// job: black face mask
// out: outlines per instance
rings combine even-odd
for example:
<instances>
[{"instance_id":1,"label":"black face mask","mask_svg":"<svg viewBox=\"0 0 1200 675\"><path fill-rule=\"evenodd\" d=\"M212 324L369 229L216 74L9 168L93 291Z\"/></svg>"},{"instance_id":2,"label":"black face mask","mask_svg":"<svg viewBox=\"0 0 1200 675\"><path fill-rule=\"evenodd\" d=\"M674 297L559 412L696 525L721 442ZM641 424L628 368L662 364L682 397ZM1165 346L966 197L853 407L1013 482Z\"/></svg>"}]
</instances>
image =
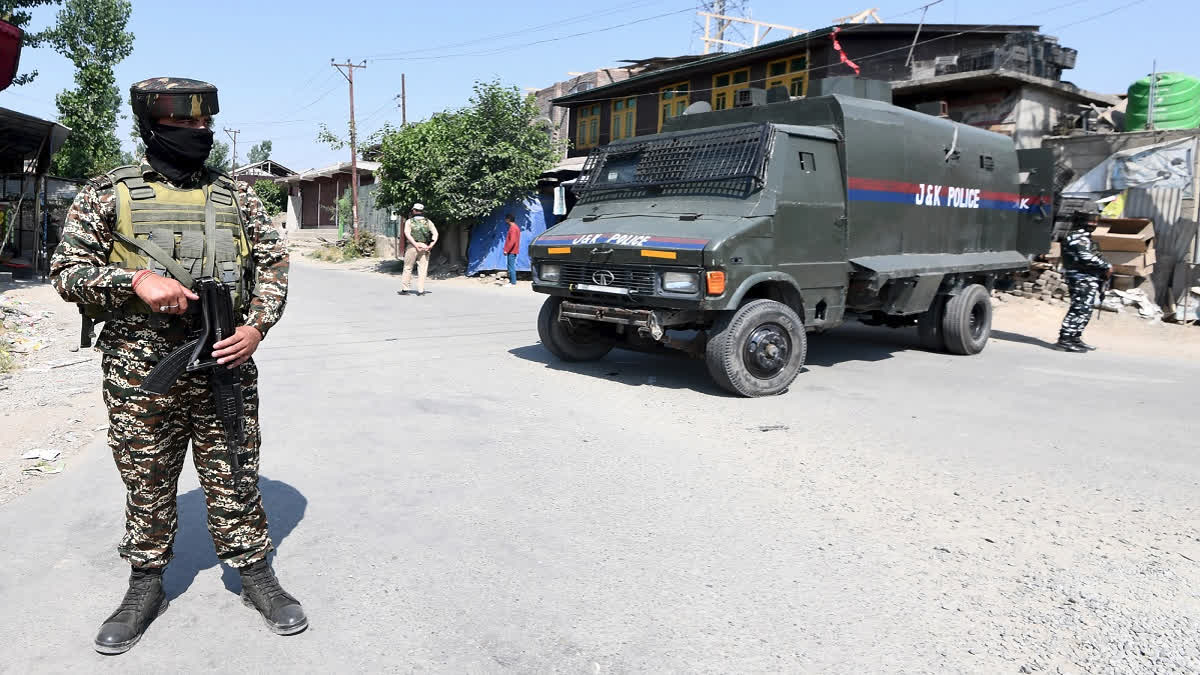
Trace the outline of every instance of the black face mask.
<instances>
[{"instance_id":1,"label":"black face mask","mask_svg":"<svg viewBox=\"0 0 1200 675\"><path fill-rule=\"evenodd\" d=\"M213 146L214 136L212 129L180 127L152 124L151 134L146 144L147 159L154 169L172 181L181 181L203 168Z\"/></svg>"}]
</instances>

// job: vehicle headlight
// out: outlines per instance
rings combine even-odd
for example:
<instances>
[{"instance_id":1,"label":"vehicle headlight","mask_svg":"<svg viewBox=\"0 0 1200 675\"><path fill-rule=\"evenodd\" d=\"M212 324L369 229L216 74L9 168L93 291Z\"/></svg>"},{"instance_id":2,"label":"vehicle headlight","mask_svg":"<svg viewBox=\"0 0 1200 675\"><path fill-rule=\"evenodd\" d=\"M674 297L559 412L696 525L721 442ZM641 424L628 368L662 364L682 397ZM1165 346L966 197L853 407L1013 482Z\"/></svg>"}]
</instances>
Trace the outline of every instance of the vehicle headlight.
<instances>
[{"instance_id":1,"label":"vehicle headlight","mask_svg":"<svg viewBox=\"0 0 1200 675\"><path fill-rule=\"evenodd\" d=\"M541 280L555 282L559 281L561 276L561 266L558 264L544 263L540 265L539 272L539 276Z\"/></svg>"},{"instance_id":2,"label":"vehicle headlight","mask_svg":"<svg viewBox=\"0 0 1200 675\"><path fill-rule=\"evenodd\" d=\"M662 275L662 286L665 291L683 293L696 293L699 289L699 276L695 273L673 272L664 272Z\"/></svg>"}]
</instances>

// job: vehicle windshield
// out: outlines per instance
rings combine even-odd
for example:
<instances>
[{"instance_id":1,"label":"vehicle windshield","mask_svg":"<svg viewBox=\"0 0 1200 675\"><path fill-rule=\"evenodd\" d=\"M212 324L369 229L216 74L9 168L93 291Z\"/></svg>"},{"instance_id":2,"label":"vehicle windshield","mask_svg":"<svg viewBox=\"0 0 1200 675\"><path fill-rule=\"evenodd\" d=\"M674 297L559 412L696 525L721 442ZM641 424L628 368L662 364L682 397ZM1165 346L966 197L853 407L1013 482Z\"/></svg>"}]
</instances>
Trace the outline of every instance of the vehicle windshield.
<instances>
[{"instance_id":1,"label":"vehicle windshield","mask_svg":"<svg viewBox=\"0 0 1200 675\"><path fill-rule=\"evenodd\" d=\"M583 201L665 194L718 194L726 196L744 197L762 186L773 133L767 123L733 125L692 132L658 136L609 145L592 151L573 189Z\"/></svg>"}]
</instances>

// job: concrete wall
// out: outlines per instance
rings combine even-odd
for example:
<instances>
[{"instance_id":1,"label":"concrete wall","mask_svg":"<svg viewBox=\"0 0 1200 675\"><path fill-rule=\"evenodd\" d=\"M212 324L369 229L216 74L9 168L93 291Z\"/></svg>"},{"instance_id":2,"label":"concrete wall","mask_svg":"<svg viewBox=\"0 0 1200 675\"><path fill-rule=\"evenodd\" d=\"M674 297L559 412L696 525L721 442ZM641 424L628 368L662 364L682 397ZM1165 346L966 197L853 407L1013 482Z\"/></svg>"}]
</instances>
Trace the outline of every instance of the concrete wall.
<instances>
[{"instance_id":1,"label":"concrete wall","mask_svg":"<svg viewBox=\"0 0 1200 675\"><path fill-rule=\"evenodd\" d=\"M1019 99L1013 112L1014 129L1012 133L1016 146L1020 149L1037 148L1042 147L1043 138L1052 133L1060 122L1078 113L1078 104L1056 93L1036 87L1026 86L1021 89Z\"/></svg>"}]
</instances>

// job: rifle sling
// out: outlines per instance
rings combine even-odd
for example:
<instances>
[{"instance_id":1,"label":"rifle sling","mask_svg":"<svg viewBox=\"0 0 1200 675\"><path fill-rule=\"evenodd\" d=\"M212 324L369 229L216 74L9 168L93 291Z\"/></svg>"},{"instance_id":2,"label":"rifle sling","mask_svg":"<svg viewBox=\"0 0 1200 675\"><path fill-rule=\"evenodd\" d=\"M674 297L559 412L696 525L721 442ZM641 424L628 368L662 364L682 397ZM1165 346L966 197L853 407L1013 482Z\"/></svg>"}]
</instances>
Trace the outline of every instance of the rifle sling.
<instances>
[{"instance_id":1,"label":"rifle sling","mask_svg":"<svg viewBox=\"0 0 1200 675\"><path fill-rule=\"evenodd\" d=\"M193 278L173 257L150 240L130 237L120 232L115 232L115 236L127 245L137 248L161 265L178 281L186 287L191 288L194 284Z\"/></svg>"}]
</instances>

